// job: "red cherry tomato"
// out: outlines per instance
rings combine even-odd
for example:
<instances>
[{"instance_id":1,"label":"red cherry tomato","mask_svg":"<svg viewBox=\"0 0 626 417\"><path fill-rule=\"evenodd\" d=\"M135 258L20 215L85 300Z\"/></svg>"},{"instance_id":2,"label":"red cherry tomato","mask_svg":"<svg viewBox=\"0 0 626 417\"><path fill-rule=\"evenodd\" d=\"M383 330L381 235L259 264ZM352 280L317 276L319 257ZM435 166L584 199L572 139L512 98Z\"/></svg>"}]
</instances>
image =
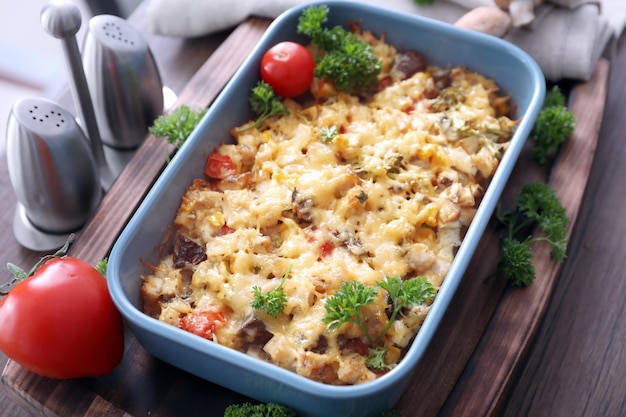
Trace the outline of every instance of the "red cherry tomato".
<instances>
[{"instance_id":1,"label":"red cherry tomato","mask_svg":"<svg viewBox=\"0 0 626 417\"><path fill-rule=\"evenodd\" d=\"M223 155L216 152L214 152L208 157L204 172L209 178L223 180L236 174L237 170L236 166L231 158L227 155Z\"/></svg>"},{"instance_id":2,"label":"red cherry tomato","mask_svg":"<svg viewBox=\"0 0 626 417\"><path fill-rule=\"evenodd\" d=\"M83 261L72 257L61 257L48 260L30 277L16 284L6 296L0 300L0 349L10 358L36 374L49 378L62 379L105 375L113 370L121 361L124 349L124 335L122 318L110 297L105 279L95 268Z\"/></svg>"},{"instance_id":3,"label":"red cherry tomato","mask_svg":"<svg viewBox=\"0 0 626 417\"><path fill-rule=\"evenodd\" d=\"M277 95L285 97L295 97L300 95L307 91L310 87L314 77L315 64L312 55L304 46L294 42L285 41L275 45L266 52L261 61L261 76L264 81L271 86Z\"/></svg>"}]
</instances>

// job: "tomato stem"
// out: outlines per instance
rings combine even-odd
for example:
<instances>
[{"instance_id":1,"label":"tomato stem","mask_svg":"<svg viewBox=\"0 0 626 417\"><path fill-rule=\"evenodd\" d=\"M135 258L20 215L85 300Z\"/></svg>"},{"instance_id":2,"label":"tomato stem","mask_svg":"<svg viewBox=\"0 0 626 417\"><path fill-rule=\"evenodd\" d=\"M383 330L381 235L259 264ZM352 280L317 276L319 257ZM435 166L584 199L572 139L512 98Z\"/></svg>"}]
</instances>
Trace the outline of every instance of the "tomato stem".
<instances>
[{"instance_id":1,"label":"tomato stem","mask_svg":"<svg viewBox=\"0 0 626 417\"><path fill-rule=\"evenodd\" d=\"M18 266L12 263L7 263L7 268L13 276L11 280L0 285L0 296L4 296L8 294L13 286L23 280L31 276L46 262L51 259L65 256L74 240L74 234L70 234L64 245L54 253L50 255L46 255L40 258L38 262L28 271L28 273Z\"/></svg>"}]
</instances>

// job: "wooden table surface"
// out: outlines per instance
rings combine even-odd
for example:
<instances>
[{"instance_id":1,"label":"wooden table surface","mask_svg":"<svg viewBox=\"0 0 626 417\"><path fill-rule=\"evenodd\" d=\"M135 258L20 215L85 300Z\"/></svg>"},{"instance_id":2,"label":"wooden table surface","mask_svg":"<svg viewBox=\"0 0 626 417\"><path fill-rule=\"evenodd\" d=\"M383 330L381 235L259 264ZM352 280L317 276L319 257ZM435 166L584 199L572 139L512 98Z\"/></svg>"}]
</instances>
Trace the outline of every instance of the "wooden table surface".
<instances>
[{"instance_id":1,"label":"wooden table surface","mask_svg":"<svg viewBox=\"0 0 626 417\"><path fill-rule=\"evenodd\" d=\"M500 284L475 284L494 262L495 235L488 230L466 275L483 274L477 277L464 277L433 346L398 406L404 416L460 416L501 415L508 416L625 416L626 410L626 330L625 318L626 218L620 211L626 204L624 135L626 99L626 43L623 38L610 64L601 60L591 81L574 84L571 107L579 119L577 131L549 172L532 166L527 152L521 159L511 180L511 190L529 178L545 179L558 191L573 221L567 260L558 266L539 256L535 263L538 268L538 281L527 289L509 289ZM0 399L1 416L21 417L33 414L51 416L141 415L164 416L191 415L218 415L226 404L246 399L152 359L129 334L125 359L118 369L108 377L73 381L55 381L35 376L0 354L0 368L4 368ZM231 32L190 40L171 39L150 34L143 3L130 19L149 41L165 84L178 94L177 104L208 105L262 33L269 22L255 18ZM71 252L93 263L105 254L151 182L162 169L164 144L150 137L114 185ZM0 251L0 263L13 262L27 267L39 256L14 243L11 231L15 199L7 173L6 160L0 160L0 230L6 240ZM133 378L143 378L149 389L133 384ZM214 393L199 399L207 389Z\"/></svg>"}]
</instances>

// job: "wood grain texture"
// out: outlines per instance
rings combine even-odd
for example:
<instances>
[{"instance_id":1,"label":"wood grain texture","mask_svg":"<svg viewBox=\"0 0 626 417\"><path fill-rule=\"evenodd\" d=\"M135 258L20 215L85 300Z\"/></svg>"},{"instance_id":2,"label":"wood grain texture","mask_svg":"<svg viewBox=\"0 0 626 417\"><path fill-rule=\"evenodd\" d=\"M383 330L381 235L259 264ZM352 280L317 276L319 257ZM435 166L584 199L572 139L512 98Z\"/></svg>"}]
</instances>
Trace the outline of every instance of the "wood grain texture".
<instances>
[{"instance_id":1,"label":"wood grain texture","mask_svg":"<svg viewBox=\"0 0 626 417\"><path fill-rule=\"evenodd\" d=\"M536 259L543 284L520 290L507 289L502 281L483 282L498 258L495 225L489 227L477 250L434 339L397 408L405 417L445 415L490 415L507 405L500 402L506 399L512 385L517 385L511 403L518 413L505 409L511 416L536 415L555 395L566 401L584 391L608 402L610 411L619 411L618 393L625 386L615 381L623 370L623 328L617 319L623 312L623 282L615 293L597 292L611 302L622 296L621 309L605 307L604 314L590 314L588 325L595 324L593 331L578 325L581 316L568 317L565 309L548 315L545 321L558 328L540 332L537 347L546 352L552 371L558 370L557 387L547 384L537 385L535 369L545 365L546 354L523 368L527 352L550 299L557 277L580 270L616 279L619 272L607 263L603 253L615 254L623 235L607 239L596 247L585 239L594 235L585 225L595 211L583 206L574 227L568 260L563 266L563 273L547 258ZM122 364L106 377L64 381L56 381L37 377L10 360L2 373L5 390L0 390L0 402L10 404L7 411L0 409L0 416L21 416L17 404L25 404L39 415L56 416L98 416L149 415L155 417L220 415L228 404L242 402L246 398L177 369L151 357L127 331L126 350ZM163 166L165 149L154 138L137 155L128 169L111 190L120 198L127 196L125 183L129 182L141 196L126 200L111 200L96 215L72 250L75 255L96 261L105 254L145 191L140 185L148 186ZM570 213L576 216L593 156L602 109L606 78L601 66L597 78L576 88L572 107L580 118L576 135L592 148L585 150L563 148L551 177L561 195L571 199ZM207 105L235 69L223 69L224 62L252 47L267 25L267 21L253 19L238 28L205 64L193 63L199 68L180 91L178 104ZM533 165L528 146L524 151L507 187L507 199L528 179L547 179L550 173ZM590 177L587 189L595 190L610 172L623 172L623 150L617 149L619 142L613 138L613 145L602 154L603 161L611 161L598 170L603 174ZM573 373L571 367L561 369L559 360L551 353L564 342L569 342L570 365L578 364L581 355L598 355L587 367ZM597 351L588 341L580 348L567 337L572 329L605 341ZM576 384L566 379L570 374L578 376L591 369L596 377L578 390L562 388ZM611 209L598 204L601 194L587 191L586 204L605 215ZM604 262L579 265L571 257L582 254L600 257ZM611 223L595 217L596 226L605 233L611 230ZM592 307L588 301L585 306L574 306L576 314L588 314ZM0 225L6 233L12 219L12 209L10 219L0 216ZM14 255L20 252L19 245L12 245L0 254ZM580 292L573 300L581 303L585 293L578 285L569 284ZM9 195L10 185L0 183L0 197ZM611 201L614 211L625 198L622 193ZM609 340L616 329L621 331L616 341ZM520 369L525 369L520 383L516 378ZM0 162L0 175L7 165ZM618 134L617 127L606 135ZM581 415L563 406L572 415ZM193 44L178 45L193 49ZM608 182L615 186L617 179ZM564 277L556 288L561 288Z\"/></svg>"},{"instance_id":2,"label":"wood grain texture","mask_svg":"<svg viewBox=\"0 0 626 417\"><path fill-rule=\"evenodd\" d=\"M626 99L626 83L624 79L626 64L626 40L622 36L617 55L612 58L608 96L599 141L584 198L572 236L568 254L559 282L520 377L515 382L515 387L502 413L504 417L539 416L626 416L626 286L626 258L624 250L626 239L626 219L622 213L626 203L626 153L624 136ZM587 103L581 102L581 111L588 111ZM569 179L564 175L563 183Z\"/></svg>"},{"instance_id":3,"label":"wood grain texture","mask_svg":"<svg viewBox=\"0 0 626 417\"><path fill-rule=\"evenodd\" d=\"M558 281L561 264L552 262L548 250L535 251L534 264L538 277L531 287L523 288L508 288L503 294L496 311L463 375L459 381L458 388L452 392L451 399L442 412L442 416L464 416L493 415L498 412L511 387L522 360L529 348ZM567 231L570 236L577 221L579 209L595 152L606 97L609 66L608 61L600 61L590 82L578 84L572 92L571 109L577 117L577 126L573 135L562 147L548 179L566 208L570 223ZM484 360L485 357L493 357L494 361ZM485 379L485 375L497 376Z\"/></svg>"}]
</instances>

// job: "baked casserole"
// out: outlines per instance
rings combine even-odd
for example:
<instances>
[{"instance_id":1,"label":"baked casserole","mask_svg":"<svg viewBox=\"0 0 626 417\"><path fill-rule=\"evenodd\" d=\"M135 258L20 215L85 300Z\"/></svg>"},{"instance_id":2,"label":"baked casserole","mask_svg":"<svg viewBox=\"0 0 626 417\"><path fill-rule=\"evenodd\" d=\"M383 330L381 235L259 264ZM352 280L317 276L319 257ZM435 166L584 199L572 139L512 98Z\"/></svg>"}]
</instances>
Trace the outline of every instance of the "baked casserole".
<instances>
[{"instance_id":1,"label":"baked casserole","mask_svg":"<svg viewBox=\"0 0 626 417\"><path fill-rule=\"evenodd\" d=\"M284 100L290 115L267 119L260 127L241 126L233 128L234 143L222 143L211 156L233 165L233 171L221 180L204 177L194 180L184 194L173 225L173 252L167 254L143 276L142 295L145 313L225 346L244 352L316 381L334 385L353 385L373 380L385 372L368 365L369 336L390 328L378 342L385 350L384 362L390 367L398 363L418 331L434 299L403 308L390 324L389 296L383 290L361 311L366 330L351 321L333 329L324 320L328 299L338 292L344 282L357 281L370 288L387 277L423 278L436 290L440 287L468 227L516 127L510 98L502 95L496 82L464 67L441 68L427 65L417 51L400 51L366 31L358 33L373 49L383 64L378 90L364 96L347 95L322 86L313 90L314 101L305 104L290 99ZM266 293L280 287L287 303L277 316L252 308L255 290Z\"/></svg>"}]
</instances>

